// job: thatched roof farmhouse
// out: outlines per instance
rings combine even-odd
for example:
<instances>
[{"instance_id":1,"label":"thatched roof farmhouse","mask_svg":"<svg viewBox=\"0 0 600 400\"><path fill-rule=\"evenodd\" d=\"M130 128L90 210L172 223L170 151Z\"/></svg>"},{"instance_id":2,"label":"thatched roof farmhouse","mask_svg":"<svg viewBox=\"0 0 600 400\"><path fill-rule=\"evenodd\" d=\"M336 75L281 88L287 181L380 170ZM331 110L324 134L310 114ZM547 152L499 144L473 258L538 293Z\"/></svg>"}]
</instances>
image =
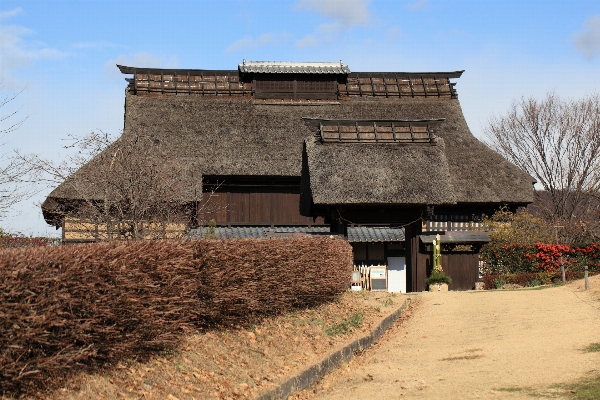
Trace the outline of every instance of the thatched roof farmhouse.
<instances>
[{"instance_id":1,"label":"thatched roof farmhouse","mask_svg":"<svg viewBox=\"0 0 600 400\"><path fill-rule=\"evenodd\" d=\"M404 255L407 260L408 290L421 290L428 265L418 266L417 253L425 249L418 239L422 231L451 233L473 225L481 215L504 205L514 208L533 202L533 179L471 135L462 112L453 80L459 78L463 71L415 73L399 72L352 72L344 63L288 63L243 61L236 70L170 70L118 66L129 82L125 95L125 121L122 139L142 133L160 145L160 152L179 165L187 189L178 194L177 201L193 204L196 210L186 226L192 230L214 218L221 232L276 232L278 227L298 227L296 234L321 233L329 225L331 232L349 237L369 236L366 230L398 230L406 226L406 242L375 241L356 246L357 262L375 261L379 257ZM52 192L42 206L45 218L51 225L62 226L81 200L81 192L73 189L73 182L85 181L86 169L95 170L110 158L101 154ZM201 208L210 199L217 207ZM467 233L462 243L470 243Z\"/></svg>"}]
</instances>

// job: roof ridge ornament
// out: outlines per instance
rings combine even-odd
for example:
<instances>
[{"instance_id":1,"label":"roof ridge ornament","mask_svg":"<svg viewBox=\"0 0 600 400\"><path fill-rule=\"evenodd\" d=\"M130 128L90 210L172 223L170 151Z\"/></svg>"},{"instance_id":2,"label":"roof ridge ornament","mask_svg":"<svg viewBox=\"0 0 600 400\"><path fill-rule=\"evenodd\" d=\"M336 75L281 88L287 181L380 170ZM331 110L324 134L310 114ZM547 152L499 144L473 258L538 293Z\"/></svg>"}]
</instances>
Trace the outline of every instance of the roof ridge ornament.
<instances>
[{"instance_id":1,"label":"roof ridge ornament","mask_svg":"<svg viewBox=\"0 0 600 400\"><path fill-rule=\"evenodd\" d=\"M292 73L315 74L327 74L346 75L351 72L348 66L344 64L342 60L338 62L297 62L275 61L249 61L244 59L242 63L238 65L239 71L243 73Z\"/></svg>"}]
</instances>

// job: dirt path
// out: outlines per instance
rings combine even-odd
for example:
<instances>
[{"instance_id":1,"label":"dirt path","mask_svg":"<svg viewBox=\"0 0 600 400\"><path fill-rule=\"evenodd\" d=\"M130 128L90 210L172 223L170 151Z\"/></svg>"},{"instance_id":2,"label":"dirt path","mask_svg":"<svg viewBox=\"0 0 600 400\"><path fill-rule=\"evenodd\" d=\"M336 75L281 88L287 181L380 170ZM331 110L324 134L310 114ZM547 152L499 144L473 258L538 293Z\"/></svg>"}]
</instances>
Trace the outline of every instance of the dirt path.
<instances>
[{"instance_id":1,"label":"dirt path","mask_svg":"<svg viewBox=\"0 0 600 400\"><path fill-rule=\"evenodd\" d=\"M338 399L359 398L377 399L422 398L466 399L473 398L531 398L525 389L545 390L554 384L575 380L594 370L600 371L600 353L585 353L581 349L589 344L600 342L600 275L591 279L592 290L584 292L582 282L538 290L431 293L419 294L411 317L393 327L377 345L321 381L314 392L304 391L296 398Z\"/></svg>"}]
</instances>

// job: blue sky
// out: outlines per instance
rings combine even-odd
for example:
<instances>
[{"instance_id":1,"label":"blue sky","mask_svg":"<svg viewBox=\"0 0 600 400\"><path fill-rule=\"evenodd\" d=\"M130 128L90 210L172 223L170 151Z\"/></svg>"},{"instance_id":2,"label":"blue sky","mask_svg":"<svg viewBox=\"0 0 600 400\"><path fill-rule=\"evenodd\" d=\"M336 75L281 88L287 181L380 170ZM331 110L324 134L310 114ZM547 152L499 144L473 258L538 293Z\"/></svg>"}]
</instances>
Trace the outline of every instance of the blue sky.
<instances>
[{"instance_id":1,"label":"blue sky","mask_svg":"<svg viewBox=\"0 0 600 400\"><path fill-rule=\"evenodd\" d=\"M2 138L0 153L6 154L17 148L26 153L37 153L56 160L66 157L62 139L71 134L80 135L99 130L117 135L122 130L125 80L114 64L147 67L215 69L236 69L241 60L316 61L343 61L354 71L445 71L466 70L456 86L467 121L473 133L482 138L482 128L491 115L505 113L513 99L532 96L542 97L547 91L574 98L598 92L600 84L600 1L535 1L339 0L321 0L119 1L19 1L3 0L0 4L0 79L3 83L2 97L26 88L1 114L15 110L27 119L19 129ZM28 234L57 234L43 222L39 206L49 190L19 204L12 216L0 221L3 228Z\"/></svg>"}]
</instances>

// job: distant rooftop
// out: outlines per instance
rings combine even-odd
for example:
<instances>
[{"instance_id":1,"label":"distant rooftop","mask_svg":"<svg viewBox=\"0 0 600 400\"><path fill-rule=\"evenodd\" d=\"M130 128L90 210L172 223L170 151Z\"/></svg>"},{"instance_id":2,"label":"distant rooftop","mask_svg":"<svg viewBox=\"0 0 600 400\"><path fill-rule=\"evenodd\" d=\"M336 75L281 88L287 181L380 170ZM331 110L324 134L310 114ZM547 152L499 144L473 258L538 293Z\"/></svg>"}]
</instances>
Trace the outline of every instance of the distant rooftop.
<instances>
[{"instance_id":1,"label":"distant rooftop","mask_svg":"<svg viewBox=\"0 0 600 400\"><path fill-rule=\"evenodd\" d=\"M351 72L348 66L344 64L341 60L338 62L286 62L264 61L248 61L244 60L243 63L238 65L239 71L243 73L291 73L314 74L348 74Z\"/></svg>"}]
</instances>

